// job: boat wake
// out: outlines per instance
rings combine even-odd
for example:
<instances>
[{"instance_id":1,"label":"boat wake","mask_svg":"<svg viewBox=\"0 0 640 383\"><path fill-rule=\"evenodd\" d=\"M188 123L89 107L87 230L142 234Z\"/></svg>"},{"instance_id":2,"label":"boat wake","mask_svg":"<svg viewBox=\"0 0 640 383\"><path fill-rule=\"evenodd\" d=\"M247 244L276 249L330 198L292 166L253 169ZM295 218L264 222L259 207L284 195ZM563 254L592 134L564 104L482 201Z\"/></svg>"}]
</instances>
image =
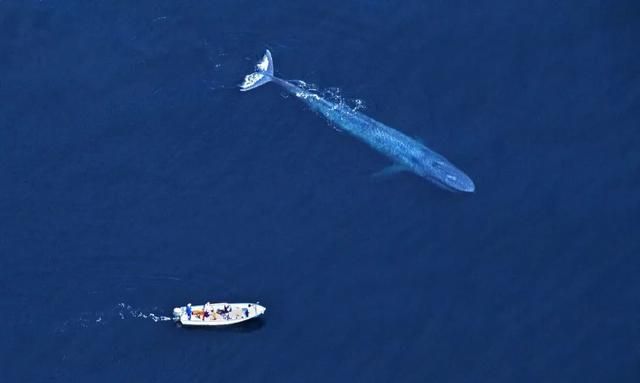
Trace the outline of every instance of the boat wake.
<instances>
[{"instance_id":1,"label":"boat wake","mask_svg":"<svg viewBox=\"0 0 640 383\"><path fill-rule=\"evenodd\" d=\"M146 320L156 322L161 322L172 321L171 317L136 308L126 303L119 303L110 309L105 311L87 312L81 312L75 318L66 320L58 325L55 330L58 333L63 333L71 329L84 328L92 328L98 326L104 326L118 321L127 320ZM157 307L152 309L157 311Z\"/></svg>"},{"instance_id":2,"label":"boat wake","mask_svg":"<svg viewBox=\"0 0 640 383\"><path fill-rule=\"evenodd\" d=\"M124 303L119 303L118 306L120 309L118 315L123 320L129 318L147 319L151 320L155 322L166 321L171 321L173 318L166 316L162 315L158 315L151 312L150 313L146 313Z\"/></svg>"}]
</instances>

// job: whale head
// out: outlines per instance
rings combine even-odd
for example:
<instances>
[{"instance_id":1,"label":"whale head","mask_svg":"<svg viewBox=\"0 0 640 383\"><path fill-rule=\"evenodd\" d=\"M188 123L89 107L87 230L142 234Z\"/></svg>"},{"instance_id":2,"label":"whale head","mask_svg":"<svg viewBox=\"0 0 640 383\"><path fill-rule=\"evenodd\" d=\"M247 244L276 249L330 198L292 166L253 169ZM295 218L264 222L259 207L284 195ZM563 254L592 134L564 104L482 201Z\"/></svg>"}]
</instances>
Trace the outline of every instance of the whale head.
<instances>
[{"instance_id":1,"label":"whale head","mask_svg":"<svg viewBox=\"0 0 640 383\"><path fill-rule=\"evenodd\" d=\"M463 192L475 192L475 184L465 173L443 158L431 158L426 161L424 161L421 174L424 177L429 179L441 187L448 190Z\"/></svg>"}]
</instances>

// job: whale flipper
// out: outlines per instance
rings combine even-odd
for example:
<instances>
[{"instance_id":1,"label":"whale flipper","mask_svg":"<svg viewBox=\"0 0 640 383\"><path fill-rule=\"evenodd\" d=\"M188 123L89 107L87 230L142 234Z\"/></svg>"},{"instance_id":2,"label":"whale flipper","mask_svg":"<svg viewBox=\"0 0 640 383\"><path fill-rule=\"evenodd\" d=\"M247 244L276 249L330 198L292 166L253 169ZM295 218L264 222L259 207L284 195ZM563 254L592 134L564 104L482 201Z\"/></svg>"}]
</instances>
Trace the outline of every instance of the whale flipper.
<instances>
[{"instance_id":1,"label":"whale flipper","mask_svg":"<svg viewBox=\"0 0 640 383\"><path fill-rule=\"evenodd\" d=\"M401 172L408 171L410 170L405 167L405 166L398 164L392 164L373 174L373 177L384 177L393 175Z\"/></svg>"},{"instance_id":2,"label":"whale flipper","mask_svg":"<svg viewBox=\"0 0 640 383\"><path fill-rule=\"evenodd\" d=\"M240 91L248 91L254 89L271 81L274 73L273 60L270 51L267 49L262 59L256 66L255 72L246 75L242 84L240 84Z\"/></svg>"}]
</instances>

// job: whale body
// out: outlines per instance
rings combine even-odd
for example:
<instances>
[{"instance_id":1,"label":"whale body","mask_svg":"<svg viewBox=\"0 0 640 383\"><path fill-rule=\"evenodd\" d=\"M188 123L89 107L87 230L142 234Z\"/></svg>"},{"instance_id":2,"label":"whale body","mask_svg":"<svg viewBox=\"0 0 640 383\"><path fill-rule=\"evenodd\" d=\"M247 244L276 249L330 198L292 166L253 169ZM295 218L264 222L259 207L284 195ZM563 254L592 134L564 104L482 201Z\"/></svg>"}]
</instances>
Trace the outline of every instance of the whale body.
<instances>
[{"instance_id":1,"label":"whale body","mask_svg":"<svg viewBox=\"0 0 640 383\"><path fill-rule=\"evenodd\" d=\"M402 171L409 171L432 182L445 189L453 191L468 192L475 192L475 186L472 180L462 171L449 162L446 158L430 149L420 142L357 111L353 110L343 103L336 104L325 99L288 81L279 78L274 75L272 55L268 49L256 67L256 71L246 76L240 87L240 91L248 91L270 82L277 84L296 97L304 102L313 110L321 114L331 122L341 129L364 142L372 148L388 157L393 164L377 174L390 174Z\"/></svg>"}]
</instances>

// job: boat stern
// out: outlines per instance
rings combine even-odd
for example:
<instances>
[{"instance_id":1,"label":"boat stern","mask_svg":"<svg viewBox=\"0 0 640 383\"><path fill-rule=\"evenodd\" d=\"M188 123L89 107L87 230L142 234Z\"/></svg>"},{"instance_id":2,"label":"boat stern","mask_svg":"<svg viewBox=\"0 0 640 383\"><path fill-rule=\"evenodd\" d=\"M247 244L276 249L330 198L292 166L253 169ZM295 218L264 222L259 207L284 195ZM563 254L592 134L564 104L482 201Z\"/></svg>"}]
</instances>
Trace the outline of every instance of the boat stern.
<instances>
[{"instance_id":1,"label":"boat stern","mask_svg":"<svg viewBox=\"0 0 640 383\"><path fill-rule=\"evenodd\" d=\"M173 309L173 320L175 321L179 321L184 312L184 308L182 307L177 307Z\"/></svg>"}]
</instances>

